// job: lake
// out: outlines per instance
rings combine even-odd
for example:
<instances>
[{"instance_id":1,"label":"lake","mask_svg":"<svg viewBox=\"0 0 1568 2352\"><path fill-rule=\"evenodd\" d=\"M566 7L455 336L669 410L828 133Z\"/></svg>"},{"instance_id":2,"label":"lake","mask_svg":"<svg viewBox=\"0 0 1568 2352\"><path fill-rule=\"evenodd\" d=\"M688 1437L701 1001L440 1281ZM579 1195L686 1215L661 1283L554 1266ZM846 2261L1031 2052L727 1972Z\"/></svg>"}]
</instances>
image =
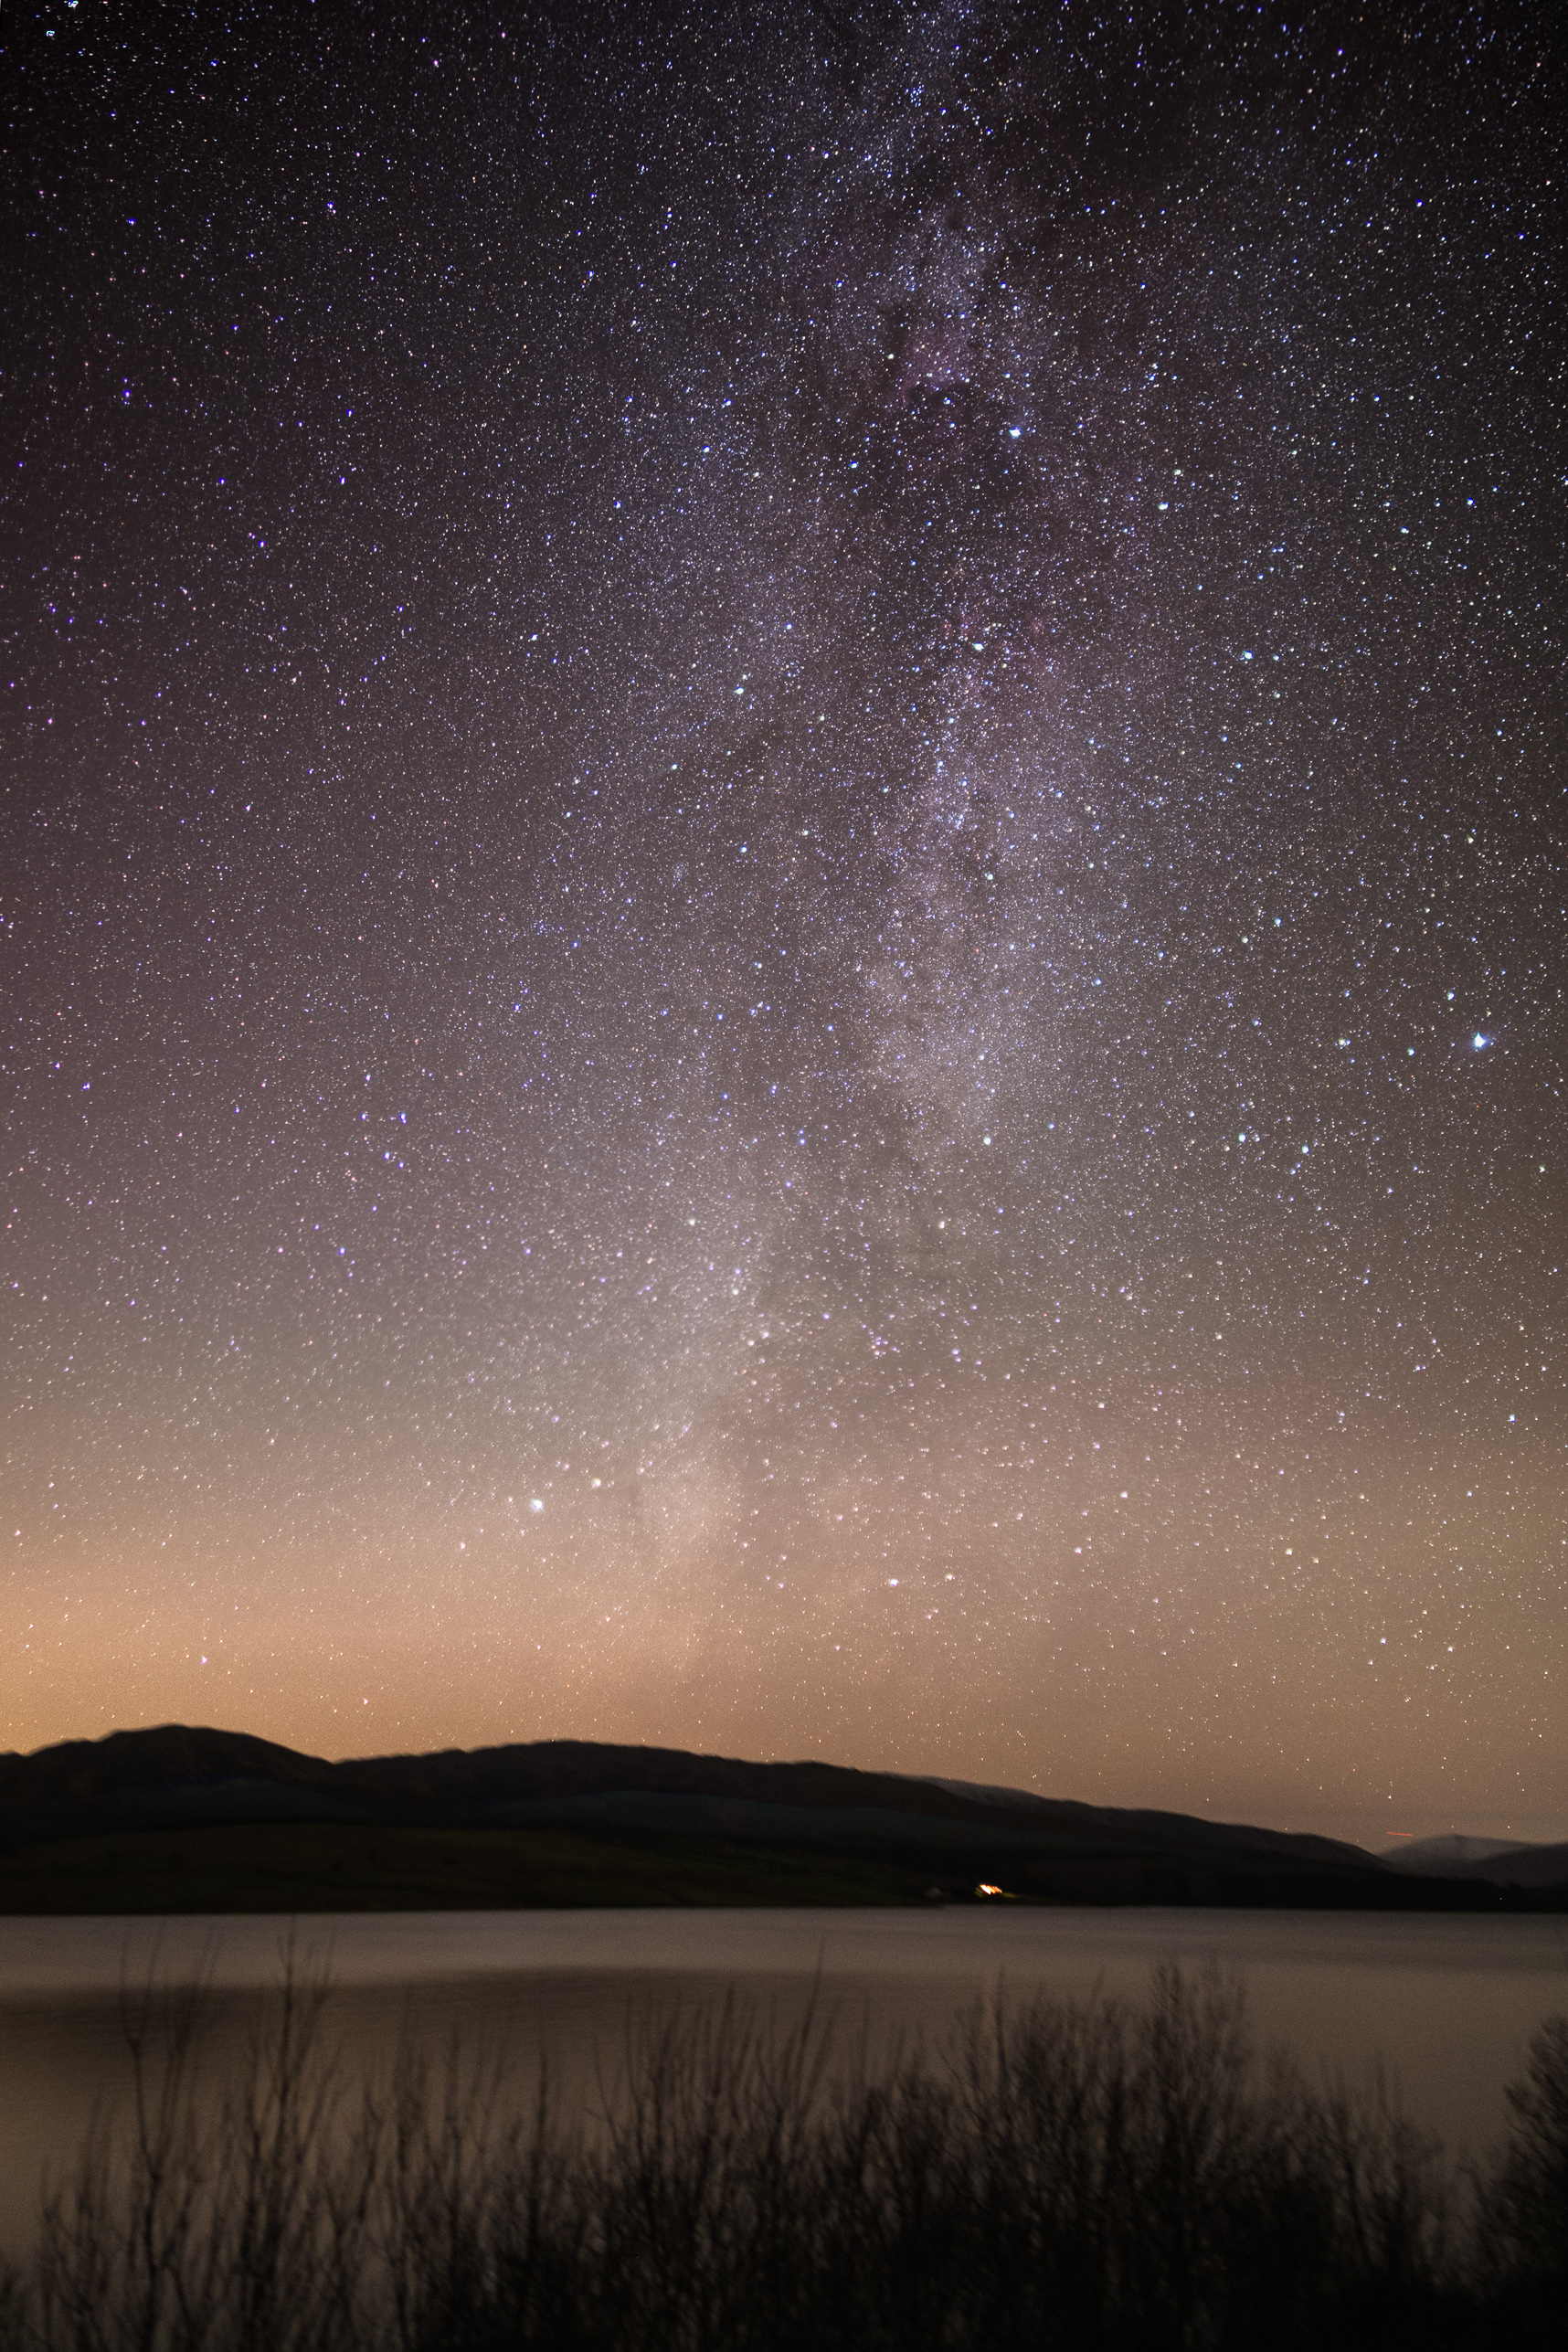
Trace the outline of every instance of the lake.
<instances>
[{"instance_id":1,"label":"lake","mask_svg":"<svg viewBox=\"0 0 1568 2352\"><path fill-rule=\"evenodd\" d=\"M457 2034L470 2049L508 2048L526 2075L543 2050L566 2100L589 2111L624 2049L629 2012L716 2002L731 1986L784 2025L798 2019L813 1993L837 2021L841 2048L940 2038L976 1998L1083 1997L1096 1989L1138 1999L1159 1962L1220 1966L1245 1982L1255 2039L1361 2082L1381 2058L1414 2115L1456 2147L1483 2148L1499 2135L1504 2083L1520 2071L1529 2036L1545 2014L1568 2011L1568 1938L1563 1920L1154 1909L1053 1910L957 1907L930 1910L530 1912L313 1916L298 1923L298 1955L331 1972L330 2039L355 2069L383 2067L403 2035L439 2054ZM286 1923L276 1919L0 1919L0 2248L19 2251L30 2238L42 2174L69 2167L96 2106L122 2099L130 2080L121 2026L121 1983L208 1981L216 2062L239 2041L258 1992L276 1983Z\"/></svg>"}]
</instances>

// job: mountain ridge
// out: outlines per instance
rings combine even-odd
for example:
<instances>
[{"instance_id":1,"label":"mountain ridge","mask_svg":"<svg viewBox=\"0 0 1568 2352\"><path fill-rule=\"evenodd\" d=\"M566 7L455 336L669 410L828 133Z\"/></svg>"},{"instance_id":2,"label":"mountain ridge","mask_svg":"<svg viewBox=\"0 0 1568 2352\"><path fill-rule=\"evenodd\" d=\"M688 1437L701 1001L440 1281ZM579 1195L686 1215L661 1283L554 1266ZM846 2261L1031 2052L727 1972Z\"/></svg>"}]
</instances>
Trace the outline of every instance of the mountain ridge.
<instances>
[{"instance_id":1,"label":"mountain ridge","mask_svg":"<svg viewBox=\"0 0 1568 2352\"><path fill-rule=\"evenodd\" d=\"M1330 1838L1149 1808L1118 1808L949 1779L865 1771L811 1759L769 1763L678 1750L563 1740L333 1760L221 1728L170 1724L0 1755L0 1911L520 1907L659 1902L901 1902L972 1898L982 1884L1045 1902L1150 1902L1393 1909L1568 1908L1568 1863L1505 1890L1477 1866L1423 1874Z\"/></svg>"},{"instance_id":2,"label":"mountain ridge","mask_svg":"<svg viewBox=\"0 0 1568 2352\"><path fill-rule=\"evenodd\" d=\"M1308 1833L1282 1832L1250 1824L1218 1823L1160 1808L1122 1808L923 1775L866 1771L810 1759L761 1762L682 1750L557 1740L328 1761L249 1734L210 1727L173 1724L0 1754L0 1808L34 1807L50 1821L130 1794L153 1798L164 1792L205 1786L304 1792L380 1814L462 1811L500 1803L635 1793L700 1796L829 1811L853 1806L1016 1828L1021 1814L1042 1827L1137 1841L1173 1830L1186 1842L1227 1846L1235 1840L1274 1853L1353 1869L1378 1869L1378 1859L1359 1848ZM246 1818L256 1818L251 1796L241 1808Z\"/></svg>"},{"instance_id":3,"label":"mountain ridge","mask_svg":"<svg viewBox=\"0 0 1568 2352\"><path fill-rule=\"evenodd\" d=\"M1517 1886L1551 1886L1568 1880L1568 1841L1532 1841L1477 1837L1451 1831L1411 1842L1379 1859L1393 1871Z\"/></svg>"}]
</instances>

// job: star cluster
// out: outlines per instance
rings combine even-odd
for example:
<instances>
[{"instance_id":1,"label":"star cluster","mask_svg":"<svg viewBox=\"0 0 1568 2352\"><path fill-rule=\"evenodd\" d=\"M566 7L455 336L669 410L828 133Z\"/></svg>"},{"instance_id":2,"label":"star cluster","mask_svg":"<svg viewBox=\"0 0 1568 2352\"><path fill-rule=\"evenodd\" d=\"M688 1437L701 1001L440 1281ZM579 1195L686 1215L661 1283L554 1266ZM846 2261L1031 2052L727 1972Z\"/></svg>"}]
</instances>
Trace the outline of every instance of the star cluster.
<instances>
[{"instance_id":1,"label":"star cluster","mask_svg":"<svg viewBox=\"0 0 1568 2352\"><path fill-rule=\"evenodd\" d=\"M1561 1835L1568 1786L1564 1709L1563 824L1561 44L1534 10L949 7L144 10L57 0L12 16L5 629L5 1503L0 1732L12 1746L168 1717L228 1722L333 1753L571 1733L890 1765L1351 1832L1465 1826Z\"/></svg>"}]
</instances>

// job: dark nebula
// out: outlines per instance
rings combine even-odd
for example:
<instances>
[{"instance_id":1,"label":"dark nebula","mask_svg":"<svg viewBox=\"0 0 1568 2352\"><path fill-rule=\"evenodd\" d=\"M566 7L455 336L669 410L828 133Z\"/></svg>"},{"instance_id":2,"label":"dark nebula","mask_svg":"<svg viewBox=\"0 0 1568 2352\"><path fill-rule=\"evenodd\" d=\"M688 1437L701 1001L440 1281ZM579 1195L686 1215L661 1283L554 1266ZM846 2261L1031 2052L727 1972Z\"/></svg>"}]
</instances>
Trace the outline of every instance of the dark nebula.
<instances>
[{"instance_id":1,"label":"dark nebula","mask_svg":"<svg viewBox=\"0 0 1568 2352\"><path fill-rule=\"evenodd\" d=\"M7 12L3 933L7 1218L0 1744L180 1718L340 1753L567 1734L920 1770L1336 1830L1563 1830L1565 1494L1563 41L1545 8L590 6L196 8L53 0Z\"/></svg>"}]
</instances>

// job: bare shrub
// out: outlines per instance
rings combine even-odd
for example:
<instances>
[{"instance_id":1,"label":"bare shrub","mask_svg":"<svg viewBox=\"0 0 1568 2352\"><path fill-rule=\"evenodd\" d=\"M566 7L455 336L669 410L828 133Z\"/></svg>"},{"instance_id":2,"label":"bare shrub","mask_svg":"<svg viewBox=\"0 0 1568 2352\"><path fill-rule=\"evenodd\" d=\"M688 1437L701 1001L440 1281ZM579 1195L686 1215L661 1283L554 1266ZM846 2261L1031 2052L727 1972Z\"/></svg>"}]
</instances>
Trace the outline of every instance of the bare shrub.
<instances>
[{"instance_id":1,"label":"bare shrub","mask_svg":"<svg viewBox=\"0 0 1568 2352\"><path fill-rule=\"evenodd\" d=\"M1568 2016L1545 2019L1530 2042L1524 2078L1506 2090L1511 2124L1505 2150L1491 2177L1480 2185L1483 2249L1489 2272L1552 2305L1568 2327Z\"/></svg>"},{"instance_id":2,"label":"bare shrub","mask_svg":"<svg viewBox=\"0 0 1568 2352\"><path fill-rule=\"evenodd\" d=\"M1247 2036L1242 1988L1218 1975L1158 1971L1145 2002L978 2006L943 2048L841 2061L820 2008L786 2031L732 1996L719 2008L634 2016L591 2130L562 2123L545 2071L524 2105L504 2059L451 2047L438 2063L404 2043L387 2077L355 2088L325 2036L330 1988L290 1947L226 2089L204 2097L210 1985L126 1997L123 2019L133 2087L126 2114L97 2118L72 2179L47 2189L32 2270L0 2282L0 2346L7 2352L1226 2352L1336 2343L1479 2341L1452 2333L1491 2312L1536 2310L1562 2288L1568 2194L1568 2020L1542 2028L1511 2101L1509 2148L1467 2198L1385 2084L1312 2086L1285 2060L1260 2061Z\"/></svg>"}]
</instances>

